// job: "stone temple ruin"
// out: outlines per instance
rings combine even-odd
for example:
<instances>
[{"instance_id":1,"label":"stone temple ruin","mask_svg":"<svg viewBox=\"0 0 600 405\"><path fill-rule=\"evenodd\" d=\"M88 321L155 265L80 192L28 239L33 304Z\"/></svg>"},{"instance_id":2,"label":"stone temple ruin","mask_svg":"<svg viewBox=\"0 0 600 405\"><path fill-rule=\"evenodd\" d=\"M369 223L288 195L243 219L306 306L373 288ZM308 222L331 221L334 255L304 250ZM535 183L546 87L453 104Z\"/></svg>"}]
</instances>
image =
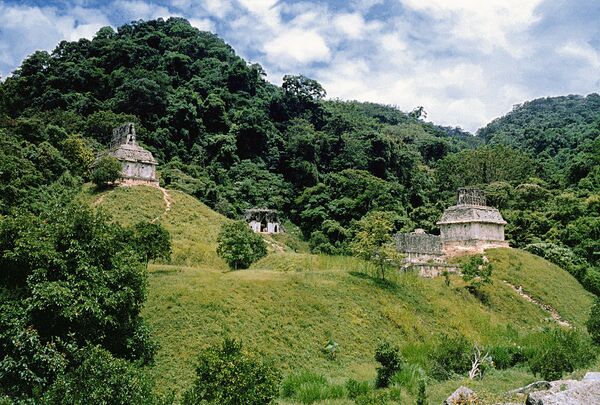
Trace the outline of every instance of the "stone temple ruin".
<instances>
[{"instance_id":1,"label":"stone temple ruin","mask_svg":"<svg viewBox=\"0 0 600 405\"><path fill-rule=\"evenodd\" d=\"M445 256L451 256L465 252L477 252L482 253L486 248L503 247L508 247L504 234L504 227L506 223L498 209L486 205L486 198L484 193L480 190L472 188L460 188L458 192L458 198L457 205L447 208L444 212L441 219L437 223L440 227L440 234L442 241Z\"/></svg>"},{"instance_id":2,"label":"stone temple ruin","mask_svg":"<svg viewBox=\"0 0 600 405\"><path fill-rule=\"evenodd\" d=\"M278 217L278 211L272 209L260 208L253 208L245 211L245 220L253 231L257 233L265 233L272 234L285 232Z\"/></svg>"},{"instance_id":3,"label":"stone temple ruin","mask_svg":"<svg viewBox=\"0 0 600 405\"><path fill-rule=\"evenodd\" d=\"M158 186L158 180L156 176L156 170L157 162L154 158L151 152L143 148L137 144L136 137L135 128L133 123L127 123L113 130L113 137L109 147L109 155L114 157L122 163L122 177L119 183L128 185L139 184L144 184Z\"/></svg>"},{"instance_id":4,"label":"stone temple ruin","mask_svg":"<svg viewBox=\"0 0 600 405\"><path fill-rule=\"evenodd\" d=\"M466 253L483 253L485 249L497 247L509 247L504 237L504 227L506 223L497 209L486 205L486 198L484 193L480 190L472 188L462 188L458 190L457 204L446 209L441 218L437 223L440 227L440 236L427 234L423 230L417 229L412 233L395 235L396 246L397 250L405 255L404 262L406 268L418 268L421 274L427 276L434 276L440 274L443 270L456 271L454 267L447 265L444 260L446 258Z\"/></svg>"}]
</instances>

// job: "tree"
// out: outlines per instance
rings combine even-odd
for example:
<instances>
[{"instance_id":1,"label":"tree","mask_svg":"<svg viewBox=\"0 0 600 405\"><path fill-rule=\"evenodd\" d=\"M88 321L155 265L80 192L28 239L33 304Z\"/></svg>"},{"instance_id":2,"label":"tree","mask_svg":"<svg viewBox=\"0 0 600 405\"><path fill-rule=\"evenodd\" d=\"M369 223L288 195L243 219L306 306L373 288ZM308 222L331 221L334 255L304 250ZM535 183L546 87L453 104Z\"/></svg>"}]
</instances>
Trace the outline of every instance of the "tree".
<instances>
[{"instance_id":1,"label":"tree","mask_svg":"<svg viewBox=\"0 0 600 405\"><path fill-rule=\"evenodd\" d=\"M388 342L384 342L378 346L375 352L375 360L381 365L377 367L376 388L384 388L388 386L393 375L401 371L404 361L400 354L399 348Z\"/></svg>"},{"instance_id":2,"label":"tree","mask_svg":"<svg viewBox=\"0 0 600 405\"><path fill-rule=\"evenodd\" d=\"M185 405L206 404L221 404L225 405L250 404L260 405L273 403L279 392L279 384L281 380L281 374L273 365L242 349L242 343L233 339L226 338L220 347L210 347L201 351L199 355L196 367L196 379L192 388L186 392L183 402Z\"/></svg>"},{"instance_id":3,"label":"tree","mask_svg":"<svg viewBox=\"0 0 600 405\"><path fill-rule=\"evenodd\" d=\"M147 275L141 259L127 235L127 231L103 214L77 202L50 199L47 207L40 203L40 211L33 213L21 208L0 220L0 352L4 354L0 362L0 391L6 391L14 398L33 398L41 393L64 371L74 367L73 352L89 345L100 346L116 357L133 360L138 359L143 363L151 361L155 348L140 312L146 297Z\"/></svg>"},{"instance_id":4,"label":"tree","mask_svg":"<svg viewBox=\"0 0 600 405\"><path fill-rule=\"evenodd\" d=\"M109 156L103 156L95 163L91 177L93 183L99 188L106 188L108 185L113 183L121 177L122 165L120 161L113 157Z\"/></svg>"},{"instance_id":5,"label":"tree","mask_svg":"<svg viewBox=\"0 0 600 405\"><path fill-rule=\"evenodd\" d=\"M392 234L394 227L393 221L394 213L378 211L373 211L361 218L357 225L358 230L350 246L352 252L356 256L375 264L379 270L378 274L384 281L387 270L398 264L401 257L397 250L393 241Z\"/></svg>"},{"instance_id":6,"label":"tree","mask_svg":"<svg viewBox=\"0 0 600 405\"><path fill-rule=\"evenodd\" d=\"M600 345L600 297L596 297L592 306L586 325L588 331L593 341L596 345Z\"/></svg>"},{"instance_id":7,"label":"tree","mask_svg":"<svg viewBox=\"0 0 600 405\"><path fill-rule=\"evenodd\" d=\"M225 224L222 228L217 240L218 244L217 250L217 254L227 262L228 266L232 269L246 269L253 263L267 255L267 247L263 238L252 231L244 221L236 221Z\"/></svg>"},{"instance_id":8,"label":"tree","mask_svg":"<svg viewBox=\"0 0 600 405\"><path fill-rule=\"evenodd\" d=\"M122 405L133 404L154 404L151 381L136 367L131 363L121 359L115 358L107 351L98 346L90 346L80 350L76 355L77 360L80 364L74 369L58 378L45 394L42 402L49 405L58 405L67 403L74 404L89 404L93 405L108 404Z\"/></svg>"},{"instance_id":9,"label":"tree","mask_svg":"<svg viewBox=\"0 0 600 405\"><path fill-rule=\"evenodd\" d=\"M484 285L492 283L491 277L493 268L493 265L481 255L474 255L476 256L471 256L467 262L461 265L462 279L469 284L468 287L474 290L479 290Z\"/></svg>"},{"instance_id":10,"label":"tree","mask_svg":"<svg viewBox=\"0 0 600 405\"><path fill-rule=\"evenodd\" d=\"M165 260L169 260L171 256L171 237L168 231L160 224L145 222L139 222L133 227L135 245L139 252L147 262L161 258Z\"/></svg>"}]
</instances>

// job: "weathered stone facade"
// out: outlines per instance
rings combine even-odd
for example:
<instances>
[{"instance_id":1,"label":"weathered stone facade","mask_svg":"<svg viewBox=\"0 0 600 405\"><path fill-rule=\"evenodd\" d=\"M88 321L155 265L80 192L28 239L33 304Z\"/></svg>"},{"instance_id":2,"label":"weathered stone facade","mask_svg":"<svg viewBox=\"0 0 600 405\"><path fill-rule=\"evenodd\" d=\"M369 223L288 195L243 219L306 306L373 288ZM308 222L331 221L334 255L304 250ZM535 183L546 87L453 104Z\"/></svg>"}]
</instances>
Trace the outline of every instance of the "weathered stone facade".
<instances>
[{"instance_id":1,"label":"weathered stone facade","mask_svg":"<svg viewBox=\"0 0 600 405\"><path fill-rule=\"evenodd\" d=\"M138 145L136 141L135 127L133 123L127 123L113 130L113 139L109 147L109 155L113 156L119 160L122 164L122 175L121 184L139 184L158 185L156 174L157 161L153 157L152 153Z\"/></svg>"},{"instance_id":2,"label":"weathered stone facade","mask_svg":"<svg viewBox=\"0 0 600 405\"><path fill-rule=\"evenodd\" d=\"M263 208L252 208L245 211L245 220L253 231L257 233L265 233L272 234L285 232L278 217L278 212L275 210Z\"/></svg>"},{"instance_id":3,"label":"weathered stone facade","mask_svg":"<svg viewBox=\"0 0 600 405\"><path fill-rule=\"evenodd\" d=\"M441 219L437 223L440 227L440 234L442 241L445 256L452 256L463 253L482 253L485 249L495 247L508 247L504 234L504 227L507 223L497 209L486 205L485 195L479 190L470 188L463 188L458 190L457 205L450 207L444 211Z\"/></svg>"},{"instance_id":4,"label":"weathered stone facade","mask_svg":"<svg viewBox=\"0 0 600 405\"><path fill-rule=\"evenodd\" d=\"M405 234L399 233L394 236L397 250L405 255L404 261L414 263L425 262L441 258L443 255L442 242L440 236L428 234L422 229L416 229L414 232Z\"/></svg>"}]
</instances>

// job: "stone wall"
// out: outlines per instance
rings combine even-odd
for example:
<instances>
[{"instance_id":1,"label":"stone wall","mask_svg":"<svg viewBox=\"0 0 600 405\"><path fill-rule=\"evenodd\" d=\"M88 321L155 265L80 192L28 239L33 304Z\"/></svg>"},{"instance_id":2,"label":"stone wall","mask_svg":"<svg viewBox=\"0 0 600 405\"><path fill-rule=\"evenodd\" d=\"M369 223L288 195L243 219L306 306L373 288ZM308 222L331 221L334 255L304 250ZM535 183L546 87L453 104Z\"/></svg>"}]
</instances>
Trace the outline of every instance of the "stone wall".
<instances>
[{"instance_id":1,"label":"stone wall","mask_svg":"<svg viewBox=\"0 0 600 405\"><path fill-rule=\"evenodd\" d=\"M467 223L458 223L454 224L440 225L441 237L445 244L448 241L466 241L474 239L486 241L504 241L504 226L500 224L488 223L469 222Z\"/></svg>"},{"instance_id":2,"label":"stone wall","mask_svg":"<svg viewBox=\"0 0 600 405\"><path fill-rule=\"evenodd\" d=\"M442 255L442 242L440 236L422 233L399 233L394 236L397 250L403 253L412 253L430 255Z\"/></svg>"},{"instance_id":3,"label":"stone wall","mask_svg":"<svg viewBox=\"0 0 600 405\"><path fill-rule=\"evenodd\" d=\"M156 166L151 164L144 163L138 162L122 161L123 168L122 172L122 176L125 178L139 179L154 180L156 179Z\"/></svg>"}]
</instances>

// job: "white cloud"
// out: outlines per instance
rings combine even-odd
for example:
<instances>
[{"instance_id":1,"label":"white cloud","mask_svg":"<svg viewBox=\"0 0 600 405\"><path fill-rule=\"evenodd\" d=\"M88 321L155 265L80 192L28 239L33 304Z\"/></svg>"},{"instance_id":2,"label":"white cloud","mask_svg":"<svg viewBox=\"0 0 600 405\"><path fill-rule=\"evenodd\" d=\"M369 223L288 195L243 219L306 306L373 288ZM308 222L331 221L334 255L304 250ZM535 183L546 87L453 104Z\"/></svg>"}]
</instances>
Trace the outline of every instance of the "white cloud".
<instances>
[{"instance_id":1,"label":"white cloud","mask_svg":"<svg viewBox=\"0 0 600 405\"><path fill-rule=\"evenodd\" d=\"M558 49L558 53L579 60L587 62L591 67L596 68L600 68L600 52L596 51L593 47L586 43L566 43Z\"/></svg>"},{"instance_id":2,"label":"white cloud","mask_svg":"<svg viewBox=\"0 0 600 405\"><path fill-rule=\"evenodd\" d=\"M13 5L9 5L0 1L0 73L4 76L8 75L27 56L37 50L52 51L61 40L77 40L84 37L91 38L103 26L108 25L108 18L98 10L92 11L79 7L73 7L70 14L62 14L56 8Z\"/></svg>"},{"instance_id":3,"label":"white cloud","mask_svg":"<svg viewBox=\"0 0 600 405\"><path fill-rule=\"evenodd\" d=\"M150 2L139 0L130 0L126 1L120 0L115 0L111 5L112 9L121 14L121 16L127 20L137 20L141 19L146 20L160 18L167 18L175 14L169 8L153 4Z\"/></svg>"},{"instance_id":4,"label":"white cloud","mask_svg":"<svg viewBox=\"0 0 600 405\"><path fill-rule=\"evenodd\" d=\"M304 64L312 62L325 61L330 57L330 50L325 41L319 34L313 31L306 31L299 29L292 29L282 33L282 34L270 41L265 43L264 47L264 51L271 62L287 64L297 63Z\"/></svg>"},{"instance_id":5,"label":"white cloud","mask_svg":"<svg viewBox=\"0 0 600 405\"><path fill-rule=\"evenodd\" d=\"M439 21L443 21L448 34L454 39L468 41L464 46L477 46L487 53L492 52L496 46L518 55L524 51L522 45L516 40L511 38L512 34L523 31L540 18L535 13L535 9L543 0L462 0L458 1L440 0L399 0L406 6L414 10L428 13Z\"/></svg>"},{"instance_id":6,"label":"white cloud","mask_svg":"<svg viewBox=\"0 0 600 405\"><path fill-rule=\"evenodd\" d=\"M213 22L209 19L207 18L191 18L188 20L193 27L197 28L202 31L213 31L215 30L215 26Z\"/></svg>"}]
</instances>

